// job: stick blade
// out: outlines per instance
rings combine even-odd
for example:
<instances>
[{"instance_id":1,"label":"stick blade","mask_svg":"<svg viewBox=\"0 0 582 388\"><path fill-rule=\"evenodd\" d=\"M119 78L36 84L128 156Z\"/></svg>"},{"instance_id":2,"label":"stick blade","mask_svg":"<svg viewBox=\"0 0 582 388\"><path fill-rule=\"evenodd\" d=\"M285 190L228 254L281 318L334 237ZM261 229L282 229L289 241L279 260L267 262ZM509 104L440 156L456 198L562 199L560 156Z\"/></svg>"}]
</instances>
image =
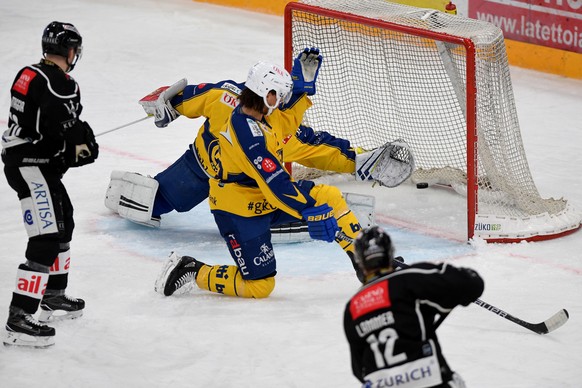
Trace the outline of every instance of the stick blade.
<instances>
[{"instance_id":1,"label":"stick blade","mask_svg":"<svg viewBox=\"0 0 582 388\"><path fill-rule=\"evenodd\" d=\"M541 334L546 334L555 330L564 325L568 321L569 317L569 314L566 309L562 309L547 320L543 322L546 328L545 332Z\"/></svg>"}]
</instances>

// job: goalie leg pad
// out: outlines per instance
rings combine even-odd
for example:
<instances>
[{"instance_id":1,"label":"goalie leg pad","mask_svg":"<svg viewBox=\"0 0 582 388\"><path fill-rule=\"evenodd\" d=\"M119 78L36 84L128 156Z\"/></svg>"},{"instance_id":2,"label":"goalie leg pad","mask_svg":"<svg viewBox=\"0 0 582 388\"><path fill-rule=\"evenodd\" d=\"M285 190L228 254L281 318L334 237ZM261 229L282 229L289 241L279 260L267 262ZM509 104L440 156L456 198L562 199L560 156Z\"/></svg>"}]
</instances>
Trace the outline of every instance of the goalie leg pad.
<instances>
[{"instance_id":1,"label":"goalie leg pad","mask_svg":"<svg viewBox=\"0 0 582 388\"><path fill-rule=\"evenodd\" d=\"M308 232L307 222L293 218L289 221L283 221L283 217L277 220L285 222L280 224L272 225L270 229L271 233L271 240L273 244L311 242L312 240ZM343 196L348 206L352 211L364 229L375 225L375 197L373 196L351 193L343 193Z\"/></svg>"},{"instance_id":2,"label":"goalie leg pad","mask_svg":"<svg viewBox=\"0 0 582 388\"><path fill-rule=\"evenodd\" d=\"M118 213L118 209L123 183L122 177L128 172L123 171L113 170L110 176L110 182L106 192L105 199L105 206L114 212Z\"/></svg>"},{"instance_id":3,"label":"goalie leg pad","mask_svg":"<svg viewBox=\"0 0 582 388\"><path fill-rule=\"evenodd\" d=\"M275 244L280 243L296 243L312 241L310 235L309 237L307 222L298 220L296 221L273 226L272 225L270 229L271 233L271 242Z\"/></svg>"},{"instance_id":4,"label":"goalie leg pad","mask_svg":"<svg viewBox=\"0 0 582 388\"><path fill-rule=\"evenodd\" d=\"M343 193L344 198L348 206L356 216L359 221L362 228L368 228L375 225L375 198L374 196L358 194L354 193Z\"/></svg>"},{"instance_id":5,"label":"goalie leg pad","mask_svg":"<svg viewBox=\"0 0 582 388\"><path fill-rule=\"evenodd\" d=\"M131 172L113 171L111 175L111 181L107 191L105 203L107 207L116 212L121 216L134 222L155 227L159 226L159 220L152 220L152 215L153 205L159 185L155 179Z\"/></svg>"}]
</instances>

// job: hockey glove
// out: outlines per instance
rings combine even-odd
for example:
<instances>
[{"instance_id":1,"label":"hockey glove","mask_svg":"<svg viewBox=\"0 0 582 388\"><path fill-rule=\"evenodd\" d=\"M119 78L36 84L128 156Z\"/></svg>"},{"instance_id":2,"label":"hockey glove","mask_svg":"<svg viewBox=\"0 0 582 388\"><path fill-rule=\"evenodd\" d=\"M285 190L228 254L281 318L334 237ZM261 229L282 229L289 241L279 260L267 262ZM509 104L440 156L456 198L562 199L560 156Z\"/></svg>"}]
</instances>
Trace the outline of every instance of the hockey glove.
<instances>
[{"instance_id":1,"label":"hockey glove","mask_svg":"<svg viewBox=\"0 0 582 388\"><path fill-rule=\"evenodd\" d=\"M322 205L308 208L302 212L302 216L307 222L309 235L312 239L321 240L329 242L334 242L336 234L339 230L338 224L333 214L333 209L326 204Z\"/></svg>"},{"instance_id":2,"label":"hockey glove","mask_svg":"<svg viewBox=\"0 0 582 388\"><path fill-rule=\"evenodd\" d=\"M319 48L311 47L313 48L305 48L303 52L299 54L295 60L292 68L291 75L293 82L293 94L301 94L305 93L309 96L316 94L316 80L322 63L323 57L319 53Z\"/></svg>"},{"instance_id":3,"label":"hockey glove","mask_svg":"<svg viewBox=\"0 0 582 388\"><path fill-rule=\"evenodd\" d=\"M139 100L139 104L143 107L144 111L149 115L153 115L155 119L155 125L160 128L166 127L171 122L177 118L180 114L175 110L170 101L175 96L183 90L187 85L187 79L181 79L171 86L167 87L168 86L161 87Z\"/></svg>"},{"instance_id":4,"label":"hockey glove","mask_svg":"<svg viewBox=\"0 0 582 388\"><path fill-rule=\"evenodd\" d=\"M356 169L355 173L357 181L373 180L383 186L392 187L396 187L410 177L415 167L414 157L412 151L407 143L403 140L399 139L388 143L372 151L363 153L357 154L355 159L356 165Z\"/></svg>"},{"instance_id":5,"label":"hockey glove","mask_svg":"<svg viewBox=\"0 0 582 388\"><path fill-rule=\"evenodd\" d=\"M81 132L81 138L73 142L68 142L66 154L67 164L70 167L78 167L93 163L98 158L99 152L99 146L95 139L95 137L92 129L88 123L83 121L79 121L79 126L75 129Z\"/></svg>"}]
</instances>

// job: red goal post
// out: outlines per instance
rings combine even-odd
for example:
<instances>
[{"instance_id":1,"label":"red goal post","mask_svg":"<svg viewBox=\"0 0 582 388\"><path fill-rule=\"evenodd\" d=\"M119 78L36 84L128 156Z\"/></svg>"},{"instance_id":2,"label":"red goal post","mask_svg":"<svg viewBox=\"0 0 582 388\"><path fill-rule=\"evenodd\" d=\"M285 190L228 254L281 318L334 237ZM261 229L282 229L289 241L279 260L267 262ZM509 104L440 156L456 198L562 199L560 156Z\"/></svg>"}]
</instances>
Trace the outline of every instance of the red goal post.
<instances>
[{"instance_id":1,"label":"red goal post","mask_svg":"<svg viewBox=\"0 0 582 388\"><path fill-rule=\"evenodd\" d=\"M502 31L492 24L428 9L423 9L377 0L304 0L289 3L285 10L285 66L291 69L293 59L305 47L319 47L324 57L313 105L304 116L306 124L344 138L361 147L370 149L399 138L406 139L415 154L416 169L411 178L413 183L426 182L432 185L447 185L466 198L468 239L476 237L492 242L534 241L555 238L579 229L582 216L563 199L541 199L531 176L521 138Z\"/></svg>"}]
</instances>

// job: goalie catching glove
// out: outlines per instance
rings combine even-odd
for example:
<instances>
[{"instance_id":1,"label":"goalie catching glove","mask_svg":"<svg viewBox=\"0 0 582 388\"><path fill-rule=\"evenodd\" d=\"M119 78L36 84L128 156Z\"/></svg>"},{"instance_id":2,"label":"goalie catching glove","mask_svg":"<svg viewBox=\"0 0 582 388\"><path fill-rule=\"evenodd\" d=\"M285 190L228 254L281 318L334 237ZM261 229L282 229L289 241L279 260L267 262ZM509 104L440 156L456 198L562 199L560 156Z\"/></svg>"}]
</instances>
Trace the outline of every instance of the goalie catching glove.
<instances>
[{"instance_id":1,"label":"goalie catching glove","mask_svg":"<svg viewBox=\"0 0 582 388\"><path fill-rule=\"evenodd\" d=\"M414 170L415 166L413 154L408 144L403 140L399 139L388 143L372 151L356 155L356 168L355 175L357 181L373 180L382 186L391 187L396 187L409 178Z\"/></svg>"},{"instance_id":2,"label":"goalie catching glove","mask_svg":"<svg viewBox=\"0 0 582 388\"><path fill-rule=\"evenodd\" d=\"M160 128L164 128L171 122L175 120L180 114L175 110L170 101L175 96L183 90L187 85L187 79L182 79L171 86L167 86L161 87L139 100L139 104L143 107L144 111L149 115L153 115L155 119L155 125Z\"/></svg>"},{"instance_id":3,"label":"goalie catching glove","mask_svg":"<svg viewBox=\"0 0 582 388\"><path fill-rule=\"evenodd\" d=\"M305 48L303 52L299 54L295 60L292 68L291 75L293 82L293 94L301 94L305 93L309 96L316 94L316 81L323 58L319 53L319 49L314 47L312 48Z\"/></svg>"}]
</instances>

